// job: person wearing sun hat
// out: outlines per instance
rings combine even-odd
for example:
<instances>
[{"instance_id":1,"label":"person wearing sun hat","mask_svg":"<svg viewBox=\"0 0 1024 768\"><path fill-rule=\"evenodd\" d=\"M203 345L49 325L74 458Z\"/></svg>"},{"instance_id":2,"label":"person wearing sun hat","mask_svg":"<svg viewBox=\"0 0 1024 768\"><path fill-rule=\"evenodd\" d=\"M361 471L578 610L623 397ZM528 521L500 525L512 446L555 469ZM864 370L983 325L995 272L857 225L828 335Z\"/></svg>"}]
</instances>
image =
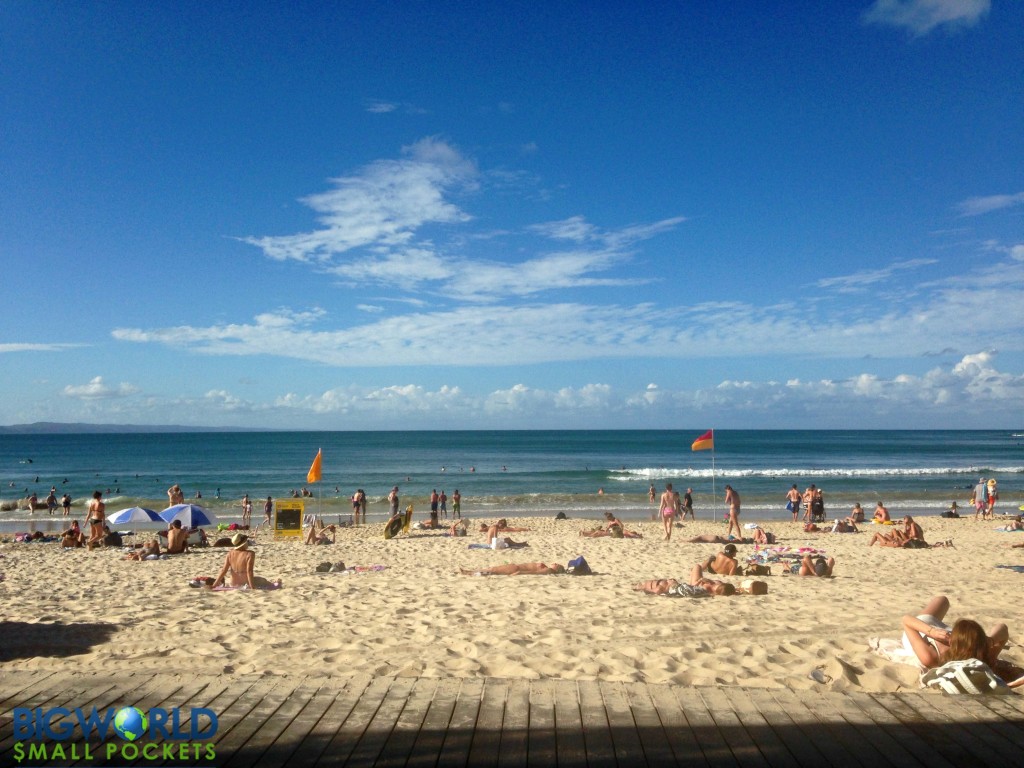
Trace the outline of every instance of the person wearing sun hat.
<instances>
[{"instance_id":1,"label":"person wearing sun hat","mask_svg":"<svg viewBox=\"0 0 1024 768\"><path fill-rule=\"evenodd\" d=\"M223 567L210 588L216 588L226 584L230 587L249 589L262 589L278 587L282 584L279 580L273 583L264 578L254 576L255 552L249 549L249 536L240 532L231 537L231 550L227 553Z\"/></svg>"}]
</instances>

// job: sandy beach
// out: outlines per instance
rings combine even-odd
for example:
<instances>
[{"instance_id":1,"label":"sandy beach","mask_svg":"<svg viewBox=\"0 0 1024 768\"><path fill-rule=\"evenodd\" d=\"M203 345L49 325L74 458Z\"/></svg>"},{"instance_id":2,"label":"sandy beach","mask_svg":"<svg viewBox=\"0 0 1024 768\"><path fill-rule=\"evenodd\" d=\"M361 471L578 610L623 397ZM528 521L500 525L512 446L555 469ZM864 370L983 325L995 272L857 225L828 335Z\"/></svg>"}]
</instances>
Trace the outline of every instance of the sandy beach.
<instances>
[{"instance_id":1,"label":"sandy beach","mask_svg":"<svg viewBox=\"0 0 1024 768\"><path fill-rule=\"evenodd\" d=\"M207 675L304 673L342 676L360 673L403 676L597 680L768 688L888 691L917 689L917 669L883 659L868 648L869 637L898 638L900 615L918 610L932 594L949 595L952 619L968 615L986 625L1007 621L1012 641L1003 657L1024 664L1024 651L1015 641L1022 631L1013 599L1024 575L998 566L1024 564L1024 549L1010 549L1024 534L995 531L1002 522L928 518L919 518L929 542L952 540L956 548L909 550L867 547L874 525L852 534L805 533L799 523L768 523L782 548L816 547L837 560L834 579L786 577L774 566L767 595L694 599L647 596L631 589L637 581L662 577L686 578L692 565L721 549L719 545L686 543L684 539L700 533L725 533L723 524L700 520L675 529L671 543L663 541L659 523L630 524L644 539L580 538L597 520L508 520L531 531L510 535L531 545L518 551L467 548L484 540L474 519L468 538L451 538L424 530L385 541L380 524L339 530L335 545L314 546L257 535L256 574L284 581L280 590L213 592L188 586L191 577L216 575L227 550L211 548L154 562L127 562L119 550L61 550L57 544L0 544L5 633L0 670L117 668L190 671ZM465 577L457 571L510 562L565 562L582 553L596 573L592 576ZM354 573L316 573L316 564L328 561L385 568ZM754 551L753 544L738 547L741 563Z\"/></svg>"}]
</instances>

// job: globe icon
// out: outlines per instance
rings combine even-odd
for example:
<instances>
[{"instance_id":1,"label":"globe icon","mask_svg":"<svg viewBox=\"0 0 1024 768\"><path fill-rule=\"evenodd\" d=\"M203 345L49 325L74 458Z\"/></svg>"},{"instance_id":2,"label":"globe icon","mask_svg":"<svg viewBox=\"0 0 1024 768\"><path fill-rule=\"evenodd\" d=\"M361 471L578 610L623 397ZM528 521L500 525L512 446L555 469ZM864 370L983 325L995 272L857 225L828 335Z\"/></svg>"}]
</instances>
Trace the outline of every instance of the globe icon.
<instances>
[{"instance_id":1,"label":"globe icon","mask_svg":"<svg viewBox=\"0 0 1024 768\"><path fill-rule=\"evenodd\" d=\"M113 723L115 731L124 739L130 742L134 741L146 733L148 729L148 719L146 713L135 707L124 707L116 711Z\"/></svg>"}]
</instances>

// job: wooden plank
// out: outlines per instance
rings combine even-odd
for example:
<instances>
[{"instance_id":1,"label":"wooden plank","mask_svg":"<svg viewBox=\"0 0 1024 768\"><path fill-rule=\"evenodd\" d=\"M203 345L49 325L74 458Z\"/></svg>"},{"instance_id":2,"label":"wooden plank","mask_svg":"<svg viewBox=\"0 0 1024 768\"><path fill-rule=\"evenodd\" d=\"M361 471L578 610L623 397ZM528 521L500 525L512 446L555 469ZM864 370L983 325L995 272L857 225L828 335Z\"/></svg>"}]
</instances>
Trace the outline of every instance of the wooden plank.
<instances>
[{"instance_id":1,"label":"wooden plank","mask_svg":"<svg viewBox=\"0 0 1024 768\"><path fill-rule=\"evenodd\" d=\"M647 690L674 754L675 763L679 765L694 766L698 768L710 766L677 698L670 687L665 685L648 685Z\"/></svg>"},{"instance_id":2,"label":"wooden plank","mask_svg":"<svg viewBox=\"0 0 1024 768\"><path fill-rule=\"evenodd\" d=\"M423 768L436 765L441 752L456 704L460 681L456 679L440 679L437 684L432 700L430 700L422 726L413 746L411 757L407 765L411 768Z\"/></svg>"},{"instance_id":3,"label":"wooden plank","mask_svg":"<svg viewBox=\"0 0 1024 768\"><path fill-rule=\"evenodd\" d=\"M634 682L622 683L622 692L639 734L644 757L648 765L655 765L671 764L675 762L676 756L672 748L655 706L648 692L648 686Z\"/></svg>"},{"instance_id":4,"label":"wooden plank","mask_svg":"<svg viewBox=\"0 0 1024 768\"><path fill-rule=\"evenodd\" d=\"M998 724L1003 721L996 716L997 722L992 722L991 713L978 699L984 697L955 697L932 694L921 694L905 698L905 702L923 718L942 725L932 731L928 742L934 745L941 745L941 753L954 764L962 764L977 761L989 764L1014 763L1019 759L1022 742L1018 731L1017 740L1007 739L998 731ZM953 707L948 706L949 699L958 699Z\"/></svg>"},{"instance_id":5,"label":"wooden plank","mask_svg":"<svg viewBox=\"0 0 1024 768\"><path fill-rule=\"evenodd\" d=\"M953 764L932 748L929 742L929 725L913 712L909 718L905 716L907 708L898 702L908 694L863 694L863 700L857 699L862 708L868 706L868 702L873 702L878 709L877 714L872 716L878 721L885 717L889 720L894 738L923 765L929 768L950 768Z\"/></svg>"},{"instance_id":6,"label":"wooden plank","mask_svg":"<svg viewBox=\"0 0 1024 768\"><path fill-rule=\"evenodd\" d=\"M583 725L580 707L578 685L572 681L560 681L554 686L553 697L555 724L556 752L556 763L561 767L570 768L587 766L587 754L583 731Z\"/></svg>"},{"instance_id":7,"label":"wooden plank","mask_svg":"<svg viewBox=\"0 0 1024 768\"><path fill-rule=\"evenodd\" d=\"M438 761L438 766L468 766L474 730L477 722L484 690L484 681L479 678L461 678L456 702Z\"/></svg>"},{"instance_id":8,"label":"wooden plank","mask_svg":"<svg viewBox=\"0 0 1024 768\"><path fill-rule=\"evenodd\" d=\"M705 703L695 689L689 688L673 687L672 691L685 715L706 759L714 766L730 765L734 766L739 765L733 754L727 739L707 710Z\"/></svg>"},{"instance_id":9,"label":"wooden plank","mask_svg":"<svg viewBox=\"0 0 1024 768\"><path fill-rule=\"evenodd\" d=\"M237 752L242 749L251 737L280 706L291 691L294 683L276 677L244 682L239 696L222 712L218 714L219 726L218 731L213 741L219 767L231 761Z\"/></svg>"},{"instance_id":10,"label":"wooden plank","mask_svg":"<svg viewBox=\"0 0 1024 768\"><path fill-rule=\"evenodd\" d=\"M600 687L598 681L579 681L578 685L581 717L585 745L589 764L597 765L615 765L615 749L610 730L609 723Z\"/></svg>"},{"instance_id":11,"label":"wooden plank","mask_svg":"<svg viewBox=\"0 0 1024 768\"><path fill-rule=\"evenodd\" d=\"M373 678L367 675L361 675L349 679L339 686L332 681L327 696L331 699L326 710L292 756L292 764L300 766L313 765L325 755L341 726L364 695L373 696L368 690Z\"/></svg>"},{"instance_id":12,"label":"wooden plank","mask_svg":"<svg viewBox=\"0 0 1024 768\"><path fill-rule=\"evenodd\" d=\"M774 698L768 689L747 689L746 692L753 706L759 713L773 734L785 747L799 765L817 765L825 763L825 758L812 742L808 741L795 721L790 717L790 713Z\"/></svg>"},{"instance_id":13,"label":"wooden plank","mask_svg":"<svg viewBox=\"0 0 1024 768\"><path fill-rule=\"evenodd\" d=\"M372 766L378 757L406 703L415 681L413 678L392 678L389 686L379 701L370 701L365 709L361 701L350 715L349 720L356 718L353 722L354 730L362 730L347 758L341 762L348 766ZM351 724L346 720L346 729Z\"/></svg>"},{"instance_id":14,"label":"wooden plank","mask_svg":"<svg viewBox=\"0 0 1024 768\"><path fill-rule=\"evenodd\" d=\"M819 694L814 691L803 691L798 693L785 689L772 689L770 693L780 705L788 711L796 726L815 746L829 764L838 768L857 768L865 765L856 757L857 751L855 745L852 746L846 734L832 723L820 718L817 711L820 705Z\"/></svg>"},{"instance_id":15,"label":"wooden plank","mask_svg":"<svg viewBox=\"0 0 1024 768\"><path fill-rule=\"evenodd\" d=\"M241 743L235 742L232 748L225 745L225 749L233 748L233 752L219 757L219 765L223 768L228 768L238 765L256 765L264 755L300 714L320 687L317 683L301 678L293 688L292 681L286 681L274 689L259 705L262 709L255 710L250 716L255 726ZM238 739L243 730L235 730L235 739ZM263 722L257 723L257 718Z\"/></svg>"},{"instance_id":16,"label":"wooden plank","mask_svg":"<svg viewBox=\"0 0 1024 768\"><path fill-rule=\"evenodd\" d=\"M646 765L641 738L631 709L625 695L622 683L612 682L601 682L600 687L606 710L617 762L622 765Z\"/></svg>"},{"instance_id":17,"label":"wooden plank","mask_svg":"<svg viewBox=\"0 0 1024 768\"><path fill-rule=\"evenodd\" d=\"M547 767L556 764L557 758L556 726L554 696L555 681L540 680L531 682L529 689L529 731L527 765Z\"/></svg>"},{"instance_id":18,"label":"wooden plank","mask_svg":"<svg viewBox=\"0 0 1024 768\"><path fill-rule=\"evenodd\" d=\"M741 764L748 764L768 760L768 752L762 752L735 711L724 690L719 688L705 687L696 690L713 720L724 735L736 760Z\"/></svg>"},{"instance_id":19,"label":"wooden plank","mask_svg":"<svg viewBox=\"0 0 1024 768\"><path fill-rule=\"evenodd\" d=\"M846 694L822 696L823 715L843 720L852 730L859 746L865 751L868 765L890 764L899 768L919 768L920 763L893 735L886 718L882 722L878 722L863 708L857 705L851 696Z\"/></svg>"},{"instance_id":20,"label":"wooden plank","mask_svg":"<svg viewBox=\"0 0 1024 768\"><path fill-rule=\"evenodd\" d=\"M752 701L746 689L730 688L727 697L728 704L768 764L772 766L798 766L799 762L772 728ZM711 701L702 692L702 696L711 705Z\"/></svg>"},{"instance_id":21,"label":"wooden plank","mask_svg":"<svg viewBox=\"0 0 1024 768\"><path fill-rule=\"evenodd\" d=\"M436 690L438 682L437 678L421 679L416 680L406 700L405 705L396 722L374 765L384 768L391 766L405 766L424 722L426 714Z\"/></svg>"},{"instance_id":22,"label":"wooden plank","mask_svg":"<svg viewBox=\"0 0 1024 768\"><path fill-rule=\"evenodd\" d=\"M508 687L507 682L502 680L485 680L470 750L469 765L487 767L497 766Z\"/></svg>"},{"instance_id":23,"label":"wooden plank","mask_svg":"<svg viewBox=\"0 0 1024 768\"><path fill-rule=\"evenodd\" d=\"M501 738L498 757L498 766L521 766L526 765L528 754L529 720L529 681L520 679L509 680L505 701L504 717L501 729Z\"/></svg>"}]
</instances>

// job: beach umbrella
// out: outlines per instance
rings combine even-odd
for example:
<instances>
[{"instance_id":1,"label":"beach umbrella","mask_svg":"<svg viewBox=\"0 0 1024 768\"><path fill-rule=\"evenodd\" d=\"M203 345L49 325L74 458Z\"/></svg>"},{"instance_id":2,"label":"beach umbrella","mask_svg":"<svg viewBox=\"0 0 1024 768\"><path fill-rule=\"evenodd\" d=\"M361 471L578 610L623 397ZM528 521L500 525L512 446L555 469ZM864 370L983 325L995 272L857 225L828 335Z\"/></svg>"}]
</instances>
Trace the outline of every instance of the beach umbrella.
<instances>
[{"instance_id":1,"label":"beach umbrella","mask_svg":"<svg viewBox=\"0 0 1024 768\"><path fill-rule=\"evenodd\" d=\"M131 523L150 522L164 522L159 514L152 510L136 506L124 509L114 513L106 518L106 522L110 525L123 525ZM137 529L133 531L133 535L137 534Z\"/></svg>"},{"instance_id":2,"label":"beach umbrella","mask_svg":"<svg viewBox=\"0 0 1024 768\"><path fill-rule=\"evenodd\" d=\"M178 504L167 508L159 513L159 517L169 524L176 520L180 520L183 527L190 529L202 526L217 526L216 517L198 505L192 504Z\"/></svg>"},{"instance_id":3,"label":"beach umbrella","mask_svg":"<svg viewBox=\"0 0 1024 768\"><path fill-rule=\"evenodd\" d=\"M147 522L163 522L163 520L157 512L149 509L136 506L120 510L108 516L107 519L108 524L117 525L122 525L130 523Z\"/></svg>"}]
</instances>

